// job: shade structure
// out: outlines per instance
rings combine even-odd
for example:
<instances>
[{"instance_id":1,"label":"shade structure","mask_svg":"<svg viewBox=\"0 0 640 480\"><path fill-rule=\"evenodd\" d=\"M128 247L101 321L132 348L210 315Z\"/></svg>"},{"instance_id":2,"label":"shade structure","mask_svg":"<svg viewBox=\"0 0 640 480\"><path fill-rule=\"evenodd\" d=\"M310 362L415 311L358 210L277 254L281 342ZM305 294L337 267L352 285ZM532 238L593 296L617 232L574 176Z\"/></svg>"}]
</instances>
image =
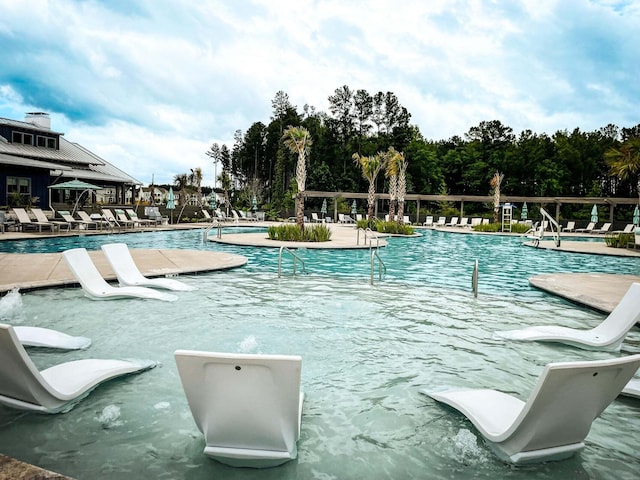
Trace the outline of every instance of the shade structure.
<instances>
[{"instance_id":1,"label":"shade structure","mask_svg":"<svg viewBox=\"0 0 640 480\"><path fill-rule=\"evenodd\" d=\"M636 226L640 226L640 208L637 204L636 206L633 213L633 224Z\"/></svg>"},{"instance_id":2,"label":"shade structure","mask_svg":"<svg viewBox=\"0 0 640 480\"><path fill-rule=\"evenodd\" d=\"M528 211L527 203L525 202L524 201L521 211L521 220L525 220L527 219Z\"/></svg>"},{"instance_id":3,"label":"shade structure","mask_svg":"<svg viewBox=\"0 0 640 480\"><path fill-rule=\"evenodd\" d=\"M354 215L357 213L357 207L356 200L353 200L351 208L351 214Z\"/></svg>"},{"instance_id":4,"label":"shade structure","mask_svg":"<svg viewBox=\"0 0 640 480\"><path fill-rule=\"evenodd\" d=\"M327 203L326 199L323 199L323 204L322 202L321 210L320 211L323 216L326 215L327 211Z\"/></svg>"},{"instance_id":5,"label":"shade structure","mask_svg":"<svg viewBox=\"0 0 640 480\"><path fill-rule=\"evenodd\" d=\"M213 210L215 210L217 207L215 194L212 190L212 192L209 199L209 207Z\"/></svg>"},{"instance_id":6,"label":"shade structure","mask_svg":"<svg viewBox=\"0 0 640 480\"><path fill-rule=\"evenodd\" d=\"M54 189L77 190L85 190L89 189L94 190L100 189L103 187L98 186L76 179L69 181L51 185L48 186L49 189Z\"/></svg>"},{"instance_id":7,"label":"shade structure","mask_svg":"<svg viewBox=\"0 0 640 480\"><path fill-rule=\"evenodd\" d=\"M171 210L171 223L173 223L173 211L175 208L175 198L174 193L172 187L170 187L166 208L170 210Z\"/></svg>"},{"instance_id":8,"label":"shade structure","mask_svg":"<svg viewBox=\"0 0 640 480\"><path fill-rule=\"evenodd\" d=\"M598 206L594 205L591 211L591 222L597 223L598 221L598 212L597 207Z\"/></svg>"},{"instance_id":9,"label":"shade structure","mask_svg":"<svg viewBox=\"0 0 640 480\"><path fill-rule=\"evenodd\" d=\"M254 212L257 211L257 199L255 195L254 195L252 199L252 209Z\"/></svg>"}]
</instances>

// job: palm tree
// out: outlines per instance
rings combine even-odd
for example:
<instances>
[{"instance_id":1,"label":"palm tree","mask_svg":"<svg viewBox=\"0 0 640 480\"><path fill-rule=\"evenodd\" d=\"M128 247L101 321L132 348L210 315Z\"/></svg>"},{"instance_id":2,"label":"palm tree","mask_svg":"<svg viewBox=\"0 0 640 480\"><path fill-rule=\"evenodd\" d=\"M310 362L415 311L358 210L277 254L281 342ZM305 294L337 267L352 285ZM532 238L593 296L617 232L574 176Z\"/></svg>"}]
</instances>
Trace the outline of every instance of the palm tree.
<instances>
[{"instance_id":1,"label":"palm tree","mask_svg":"<svg viewBox=\"0 0 640 480\"><path fill-rule=\"evenodd\" d=\"M389 220L392 222L395 214L395 204L398 192L398 177L399 165L396 159L396 153L397 153L393 147L389 147L388 151L384 154L386 166L385 169L385 175L389 181L389 185L388 189L389 193Z\"/></svg>"},{"instance_id":2,"label":"palm tree","mask_svg":"<svg viewBox=\"0 0 640 480\"><path fill-rule=\"evenodd\" d=\"M202 171L200 167L196 167L195 169L191 169L190 180L191 184L196 186L198 198L198 205L202 207L202 189L201 185L203 176Z\"/></svg>"},{"instance_id":3,"label":"palm tree","mask_svg":"<svg viewBox=\"0 0 640 480\"><path fill-rule=\"evenodd\" d=\"M368 220L371 221L374 215L375 191L375 181L379 173L385 166L385 157L383 154L379 153L373 156L361 156L357 153L354 153L352 157L355 163L361 168L363 177L369 181L368 198Z\"/></svg>"},{"instance_id":4,"label":"palm tree","mask_svg":"<svg viewBox=\"0 0 640 480\"><path fill-rule=\"evenodd\" d=\"M174 177L174 186L176 187L178 199L178 205L185 205L187 201L187 187L189 183L187 174L183 173L181 174L176 174Z\"/></svg>"},{"instance_id":5,"label":"palm tree","mask_svg":"<svg viewBox=\"0 0 640 480\"><path fill-rule=\"evenodd\" d=\"M404 212L404 204L406 192L406 171L408 166L408 162L406 161L403 152L396 152L395 161L398 165L398 189L397 193L398 203L398 222L403 224Z\"/></svg>"},{"instance_id":6,"label":"palm tree","mask_svg":"<svg viewBox=\"0 0 640 480\"><path fill-rule=\"evenodd\" d=\"M496 172L490 181L490 185L492 188L493 193L494 213L494 222L498 222L499 218L498 211L499 213L500 197L500 188L504 175Z\"/></svg>"},{"instance_id":7,"label":"palm tree","mask_svg":"<svg viewBox=\"0 0 640 480\"><path fill-rule=\"evenodd\" d=\"M640 137L632 137L627 140L618 148L612 148L605 152L605 160L610 169L611 174L623 180L629 180L637 175L637 191L640 200Z\"/></svg>"},{"instance_id":8,"label":"palm tree","mask_svg":"<svg viewBox=\"0 0 640 480\"><path fill-rule=\"evenodd\" d=\"M309 154L312 143L312 139L308 130L304 127L297 127L289 126L283 133L283 138L285 146L293 153L297 154L298 158L296 168L296 181L298 188L296 195L296 223L302 232L304 229L304 196L306 180L306 159Z\"/></svg>"}]
</instances>

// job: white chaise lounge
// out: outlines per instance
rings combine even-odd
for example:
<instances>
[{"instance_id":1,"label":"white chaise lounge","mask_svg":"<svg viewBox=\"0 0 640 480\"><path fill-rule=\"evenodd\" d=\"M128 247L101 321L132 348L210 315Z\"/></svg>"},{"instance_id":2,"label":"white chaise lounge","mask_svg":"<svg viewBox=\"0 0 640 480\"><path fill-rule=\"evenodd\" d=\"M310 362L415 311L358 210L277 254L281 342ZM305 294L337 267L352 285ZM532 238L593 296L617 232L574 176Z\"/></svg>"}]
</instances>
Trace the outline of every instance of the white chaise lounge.
<instances>
[{"instance_id":1,"label":"white chaise lounge","mask_svg":"<svg viewBox=\"0 0 640 480\"><path fill-rule=\"evenodd\" d=\"M108 299L134 297L167 301L173 301L177 300L177 296L167 293L144 287L131 286L125 287L114 287L107 283L96 268L87 251L83 248L77 248L64 251L62 255L70 269L80 284L86 296L93 299Z\"/></svg>"},{"instance_id":2,"label":"white chaise lounge","mask_svg":"<svg viewBox=\"0 0 640 480\"><path fill-rule=\"evenodd\" d=\"M24 346L50 348L68 350L87 349L91 344L90 338L79 336L73 336L54 330L40 327L22 326L13 326L13 329L20 342Z\"/></svg>"},{"instance_id":3,"label":"white chaise lounge","mask_svg":"<svg viewBox=\"0 0 640 480\"><path fill-rule=\"evenodd\" d=\"M196 290L196 287L184 283L170 278L148 278L142 275L135 263L126 244L122 243L116 243L112 244L105 244L100 247L117 277L118 281L121 286L135 286L152 287L177 291L189 291Z\"/></svg>"},{"instance_id":4,"label":"white chaise lounge","mask_svg":"<svg viewBox=\"0 0 640 480\"><path fill-rule=\"evenodd\" d=\"M300 390L302 360L300 356L277 355L251 355L178 350L174 355L189 406L198 429L204 434L206 444L204 454L230 466L262 468L276 466L296 458L301 419L303 396Z\"/></svg>"},{"instance_id":5,"label":"white chaise lounge","mask_svg":"<svg viewBox=\"0 0 640 480\"><path fill-rule=\"evenodd\" d=\"M619 394L640 366L640 354L607 360L553 363L547 365L526 402L507 394L489 389L465 389L434 392L423 390L419 392L462 412L475 426L501 459L514 464L522 464L565 459L584 448L584 441L590 430L592 423Z\"/></svg>"},{"instance_id":6,"label":"white chaise lounge","mask_svg":"<svg viewBox=\"0 0 640 480\"><path fill-rule=\"evenodd\" d=\"M50 413L62 413L70 410L82 399L101 383L119 376L138 372L155 367L155 362L141 362L99 359L88 359L72 361L53 366L42 371L38 371L25 350L12 327L4 324L0 324L0 404L19 409Z\"/></svg>"},{"instance_id":7,"label":"white chaise lounge","mask_svg":"<svg viewBox=\"0 0 640 480\"><path fill-rule=\"evenodd\" d=\"M534 326L516 330L497 332L494 336L508 340L552 342L558 342L589 350L619 351L622 343L629 330L640 320L640 283L633 283L617 306L601 324L591 330L581 330L558 326Z\"/></svg>"}]
</instances>

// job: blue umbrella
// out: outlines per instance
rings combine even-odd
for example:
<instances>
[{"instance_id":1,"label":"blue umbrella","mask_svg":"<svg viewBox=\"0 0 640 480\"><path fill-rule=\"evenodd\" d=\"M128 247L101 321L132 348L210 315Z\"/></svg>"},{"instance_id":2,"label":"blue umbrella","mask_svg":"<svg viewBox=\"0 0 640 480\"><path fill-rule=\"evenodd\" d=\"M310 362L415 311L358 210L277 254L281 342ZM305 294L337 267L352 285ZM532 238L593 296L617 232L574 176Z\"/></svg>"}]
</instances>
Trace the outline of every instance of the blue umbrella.
<instances>
[{"instance_id":1,"label":"blue umbrella","mask_svg":"<svg viewBox=\"0 0 640 480\"><path fill-rule=\"evenodd\" d=\"M352 215L356 215L357 211L357 207L356 200L353 200L352 206L351 209L351 213Z\"/></svg>"},{"instance_id":2,"label":"blue umbrella","mask_svg":"<svg viewBox=\"0 0 640 480\"><path fill-rule=\"evenodd\" d=\"M326 215L327 211L327 203L326 199L324 199L322 204L321 209L320 211L324 218L324 215Z\"/></svg>"},{"instance_id":3,"label":"blue umbrella","mask_svg":"<svg viewBox=\"0 0 640 480\"><path fill-rule=\"evenodd\" d=\"M174 193L172 187L170 187L166 208L171 210L171 223L173 223L173 209L175 209L175 198Z\"/></svg>"},{"instance_id":4,"label":"blue umbrella","mask_svg":"<svg viewBox=\"0 0 640 480\"><path fill-rule=\"evenodd\" d=\"M597 207L598 206L594 205L591 211L591 222L597 223L598 221L598 212Z\"/></svg>"},{"instance_id":5,"label":"blue umbrella","mask_svg":"<svg viewBox=\"0 0 640 480\"><path fill-rule=\"evenodd\" d=\"M524 201L521 211L521 220L525 220L527 219L528 211L527 203L525 202Z\"/></svg>"},{"instance_id":6,"label":"blue umbrella","mask_svg":"<svg viewBox=\"0 0 640 480\"><path fill-rule=\"evenodd\" d=\"M257 211L257 199L255 195L254 195L252 199L252 209L254 212Z\"/></svg>"},{"instance_id":7,"label":"blue umbrella","mask_svg":"<svg viewBox=\"0 0 640 480\"><path fill-rule=\"evenodd\" d=\"M636 205L636 206L633 213L633 223L635 226L639 226L640 224L640 210L638 205Z\"/></svg>"},{"instance_id":8,"label":"blue umbrella","mask_svg":"<svg viewBox=\"0 0 640 480\"><path fill-rule=\"evenodd\" d=\"M215 192L212 191L209 201L209 205L212 210L215 210L217 207L216 201Z\"/></svg>"}]
</instances>

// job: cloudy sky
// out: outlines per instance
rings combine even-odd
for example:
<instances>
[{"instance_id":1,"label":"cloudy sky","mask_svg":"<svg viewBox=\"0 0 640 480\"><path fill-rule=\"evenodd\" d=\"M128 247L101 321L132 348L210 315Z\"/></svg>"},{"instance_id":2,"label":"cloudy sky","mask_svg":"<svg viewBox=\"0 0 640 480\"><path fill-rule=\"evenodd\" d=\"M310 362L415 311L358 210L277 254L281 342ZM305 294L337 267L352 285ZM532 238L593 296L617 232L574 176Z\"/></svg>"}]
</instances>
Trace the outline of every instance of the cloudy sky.
<instances>
[{"instance_id":1,"label":"cloudy sky","mask_svg":"<svg viewBox=\"0 0 640 480\"><path fill-rule=\"evenodd\" d=\"M640 124L640 0L103 0L0 0L0 117L22 120L26 111L50 112L53 130L64 132L68 140L80 143L146 184L171 182L174 176L195 167L203 168L205 185L213 185L213 167L205 153L214 141L232 147L235 130L245 131L255 121L269 122L272 114L271 101L280 89L300 111L305 104L328 112L328 98L338 86L395 93L425 137L436 140L463 134L482 121L498 119L518 133L525 129L551 134L562 129L592 131L611 123L623 128Z\"/></svg>"}]
</instances>

